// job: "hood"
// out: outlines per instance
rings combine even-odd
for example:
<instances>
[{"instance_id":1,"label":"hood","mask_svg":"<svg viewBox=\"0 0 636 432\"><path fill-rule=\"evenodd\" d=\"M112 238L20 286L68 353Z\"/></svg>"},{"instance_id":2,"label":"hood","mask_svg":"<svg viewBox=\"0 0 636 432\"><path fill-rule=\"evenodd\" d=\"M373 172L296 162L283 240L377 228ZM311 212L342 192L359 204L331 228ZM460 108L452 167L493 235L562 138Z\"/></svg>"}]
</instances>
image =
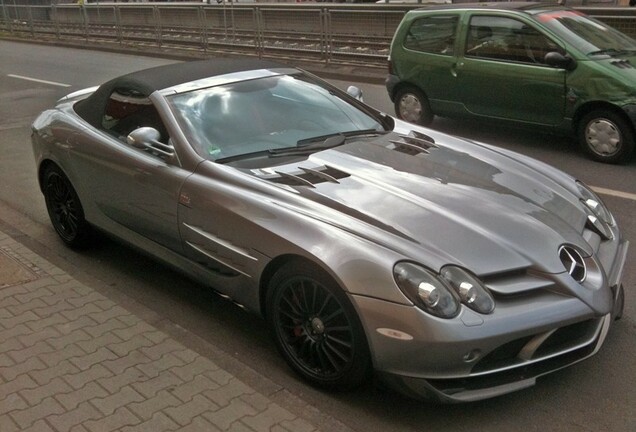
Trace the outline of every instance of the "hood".
<instances>
[{"instance_id":1,"label":"hood","mask_svg":"<svg viewBox=\"0 0 636 432\"><path fill-rule=\"evenodd\" d=\"M434 269L450 263L461 265L480 275L531 267L543 272L561 273L565 270L556 252L563 243L574 244L591 254L591 248L582 237L586 216L577 196L573 193L574 180L555 170L556 176L547 176L541 170L483 146L440 134L435 138L411 130L408 135L393 133L378 137L351 140L345 145L313 154L304 161L259 171L259 177L294 188L303 200L311 200L314 215L399 252ZM570 189L560 185L558 175L572 183Z\"/></svg>"}]
</instances>

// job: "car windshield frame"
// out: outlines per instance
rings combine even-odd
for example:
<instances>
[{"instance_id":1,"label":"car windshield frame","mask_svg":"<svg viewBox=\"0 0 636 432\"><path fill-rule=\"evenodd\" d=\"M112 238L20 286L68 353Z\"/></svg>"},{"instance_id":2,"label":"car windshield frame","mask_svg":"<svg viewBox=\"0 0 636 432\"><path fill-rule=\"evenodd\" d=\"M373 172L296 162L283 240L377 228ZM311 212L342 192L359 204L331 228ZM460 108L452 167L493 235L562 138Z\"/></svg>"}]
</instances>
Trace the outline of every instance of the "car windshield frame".
<instances>
[{"instance_id":1,"label":"car windshield frame","mask_svg":"<svg viewBox=\"0 0 636 432\"><path fill-rule=\"evenodd\" d=\"M565 42L573 46L587 56L604 55L616 55L628 52L636 52L636 41L623 33L579 11L564 9L562 10L543 10L534 15L534 19L557 35Z\"/></svg>"},{"instance_id":2,"label":"car windshield frame","mask_svg":"<svg viewBox=\"0 0 636 432\"><path fill-rule=\"evenodd\" d=\"M359 102L344 92L319 79L300 72L296 74L282 74L266 76L197 89L166 96L168 104L184 134L195 151L204 159L221 163L276 153L276 149L302 148L307 143L327 135L350 134L372 131L385 132L387 128L381 114ZM315 151L319 151L329 146L315 146ZM289 152L295 155L312 153L308 152Z\"/></svg>"}]
</instances>

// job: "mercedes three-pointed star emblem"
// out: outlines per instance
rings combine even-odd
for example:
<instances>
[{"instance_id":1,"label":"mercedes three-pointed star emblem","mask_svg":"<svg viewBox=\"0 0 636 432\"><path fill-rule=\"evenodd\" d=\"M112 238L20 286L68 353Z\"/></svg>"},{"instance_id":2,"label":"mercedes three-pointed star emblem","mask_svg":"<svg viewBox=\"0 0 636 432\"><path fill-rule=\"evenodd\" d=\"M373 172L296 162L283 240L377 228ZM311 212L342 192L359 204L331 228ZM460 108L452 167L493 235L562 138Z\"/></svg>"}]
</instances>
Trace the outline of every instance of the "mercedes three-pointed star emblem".
<instances>
[{"instance_id":1,"label":"mercedes three-pointed star emblem","mask_svg":"<svg viewBox=\"0 0 636 432\"><path fill-rule=\"evenodd\" d=\"M586 265L582 256L577 250L569 246L562 246L559 250L559 257L569 275L578 282L581 283L586 279Z\"/></svg>"}]
</instances>

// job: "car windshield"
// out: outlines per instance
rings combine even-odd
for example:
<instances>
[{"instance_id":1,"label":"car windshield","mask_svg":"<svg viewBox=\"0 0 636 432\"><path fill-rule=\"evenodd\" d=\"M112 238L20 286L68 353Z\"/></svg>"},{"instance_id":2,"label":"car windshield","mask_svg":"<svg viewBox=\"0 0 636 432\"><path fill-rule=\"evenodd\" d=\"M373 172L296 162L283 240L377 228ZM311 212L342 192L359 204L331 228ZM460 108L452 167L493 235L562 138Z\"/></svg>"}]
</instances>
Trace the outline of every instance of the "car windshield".
<instances>
[{"instance_id":1,"label":"car windshield","mask_svg":"<svg viewBox=\"0 0 636 432\"><path fill-rule=\"evenodd\" d=\"M636 41L624 34L608 26L577 11L565 10L540 12L535 18L556 33L563 39L587 55L618 55L626 53L636 52Z\"/></svg>"},{"instance_id":2,"label":"car windshield","mask_svg":"<svg viewBox=\"0 0 636 432\"><path fill-rule=\"evenodd\" d=\"M265 153L276 154L275 149L304 147L316 142L323 143L328 137L336 135L351 136L385 130L379 120L339 96L331 89L302 75L278 75L197 90L167 97L181 127L199 154L209 160L221 161ZM329 147L325 145L314 146L316 151ZM335 145L339 144L342 140L331 140Z\"/></svg>"}]
</instances>

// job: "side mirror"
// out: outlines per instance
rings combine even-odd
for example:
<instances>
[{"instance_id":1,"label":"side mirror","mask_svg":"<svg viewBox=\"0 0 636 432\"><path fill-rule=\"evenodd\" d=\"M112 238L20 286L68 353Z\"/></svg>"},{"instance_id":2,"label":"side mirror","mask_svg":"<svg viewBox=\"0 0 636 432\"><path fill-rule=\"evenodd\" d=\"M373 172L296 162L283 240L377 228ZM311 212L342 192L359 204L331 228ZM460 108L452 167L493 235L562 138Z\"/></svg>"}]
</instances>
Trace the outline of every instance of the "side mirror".
<instances>
[{"instance_id":1,"label":"side mirror","mask_svg":"<svg viewBox=\"0 0 636 432\"><path fill-rule=\"evenodd\" d=\"M562 54L556 51L551 51L546 54L544 58L544 62L548 65L554 67L570 71L576 69L576 62L571 57Z\"/></svg>"},{"instance_id":2,"label":"side mirror","mask_svg":"<svg viewBox=\"0 0 636 432\"><path fill-rule=\"evenodd\" d=\"M149 151L160 156L170 159L174 156L174 149L172 145L165 144L159 141L161 138L160 132L154 128L150 127L142 127L132 131L127 137L127 143L136 148Z\"/></svg>"},{"instance_id":3,"label":"side mirror","mask_svg":"<svg viewBox=\"0 0 636 432\"><path fill-rule=\"evenodd\" d=\"M363 93L361 89L357 87L352 85L347 88L347 93L354 98L361 102L363 102Z\"/></svg>"}]
</instances>

